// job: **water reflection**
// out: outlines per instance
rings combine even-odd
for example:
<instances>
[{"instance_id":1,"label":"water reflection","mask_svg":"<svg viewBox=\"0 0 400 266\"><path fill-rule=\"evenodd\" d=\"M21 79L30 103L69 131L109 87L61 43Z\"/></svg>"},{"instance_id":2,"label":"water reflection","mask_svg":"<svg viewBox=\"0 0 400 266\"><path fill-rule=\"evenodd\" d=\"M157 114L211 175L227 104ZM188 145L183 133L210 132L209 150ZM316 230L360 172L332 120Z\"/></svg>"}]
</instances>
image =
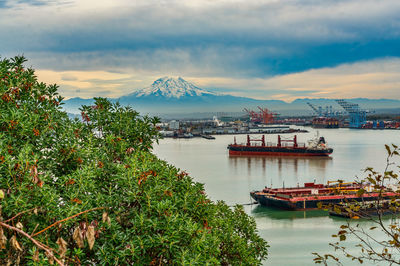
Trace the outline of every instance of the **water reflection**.
<instances>
[{"instance_id":1,"label":"water reflection","mask_svg":"<svg viewBox=\"0 0 400 266\"><path fill-rule=\"evenodd\" d=\"M362 225L373 223L377 218L373 216L371 217L366 217L358 219L351 219L335 216L329 215L329 212L324 210L295 211L288 210L284 210L277 208L272 207L268 207L261 205L253 205L249 206L252 216L258 219L262 218L266 218L274 220L287 220L302 219L316 217L327 217L332 221L336 223L341 223L348 222L355 226L358 224L364 224ZM400 219L400 214L396 214L391 214L382 216L382 221L389 222L395 219Z\"/></svg>"},{"instance_id":2,"label":"water reflection","mask_svg":"<svg viewBox=\"0 0 400 266\"><path fill-rule=\"evenodd\" d=\"M252 208L251 212L253 217L258 218L263 218L263 217L275 220L287 220L302 219L314 217L320 217L327 216L329 215L327 211L320 210L300 211L290 211L278 209L277 208L267 207L260 205L256 205L256 206Z\"/></svg>"},{"instance_id":3,"label":"water reflection","mask_svg":"<svg viewBox=\"0 0 400 266\"><path fill-rule=\"evenodd\" d=\"M307 175L318 180L318 182L324 182L325 180L327 170L332 164L332 157L295 157L273 156L229 156L229 164L232 169L236 171L245 166L247 170L247 175L249 176L255 173L259 173L263 176L269 176L280 184L284 182L287 177L289 170L292 177L294 176L296 180L291 181L286 185L295 184L300 181L297 177Z\"/></svg>"}]
</instances>

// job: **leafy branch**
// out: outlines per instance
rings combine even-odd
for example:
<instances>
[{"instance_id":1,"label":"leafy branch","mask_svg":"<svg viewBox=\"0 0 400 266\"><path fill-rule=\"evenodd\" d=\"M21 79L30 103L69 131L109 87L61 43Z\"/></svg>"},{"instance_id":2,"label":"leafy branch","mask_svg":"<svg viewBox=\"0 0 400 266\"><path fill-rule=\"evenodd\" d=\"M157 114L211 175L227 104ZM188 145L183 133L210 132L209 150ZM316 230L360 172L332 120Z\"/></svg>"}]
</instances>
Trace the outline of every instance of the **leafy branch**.
<instances>
[{"instance_id":1,"label":"leafy branch","mask_svg":"<svg viewBox=\"0 0 400 266\"><path fill-rule=\"evenodd\" d=\"M400 185L399 174L389 168L396 164L392 161L395 156L399 156L400 148L392 143L391 147L385 144L385 148L387 152L386 163L383 173L376 172L373 168L369 167L365 169L367 176L363 181L369 182L377 192L378 196L376 200L368 203L375 210L373 214L363 211L361 207L366 205L367 203L363 202L347 202L348 206L346 210L355 214L359 217L366 219L377 225L366 229L360 223L354 224L349 222L340 226L340 230L332 237L339 237L340 242L330 243L335 250L340 250L345 256L361 263L365 260L375 262L385 262L391 265L396 264L400 265L400 242L399 238L400 234L400 227L396 220L393 216L390 223L386 224L383 220L384 213L390 213L395 216L400 210ZM347 236L354 236L359 243L355 246L360 249L361 255L351 254L343 243L349 238ZM313 253L315 263L323 263L327 265L328 260L332 259L340 264L339 257L329 254L321 255L317 253ZM385 240L379 240L372 235L373 230L380 230L386 238ZM386 194L389 189L393 189L394 195L389 200ZM358 192L359 196L366 192L362 187ZM334 206L329 206L335 210L340 210Z\"/></svg>"}]
</instances>

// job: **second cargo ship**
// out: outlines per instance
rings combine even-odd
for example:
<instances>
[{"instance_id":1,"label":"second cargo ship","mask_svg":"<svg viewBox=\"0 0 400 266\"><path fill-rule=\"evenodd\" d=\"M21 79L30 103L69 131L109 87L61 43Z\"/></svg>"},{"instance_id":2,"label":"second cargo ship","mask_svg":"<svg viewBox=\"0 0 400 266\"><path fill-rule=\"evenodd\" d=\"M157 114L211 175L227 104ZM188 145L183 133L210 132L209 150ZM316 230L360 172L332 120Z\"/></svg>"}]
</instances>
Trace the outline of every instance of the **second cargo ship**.
<instances>
[{"instance_id":1,"label":"second cargo ship","mask_svg":"<svg viewBox=\"0 0 400 266\"><path fill-rule=\"evenodd\" d=\"M369 184L362 184L353 182L345 183L339 181L331 182L328 181L327 185L311 183L305 183L303 187L279 188L270 188L266 187L260 191L255 191L249 192L252 198L262 205L269 207L273 207L288 210L308 210L319 209L319 205L339 204L349 202L366 202L370 203L384 200L389 200L395 196L399 196L398 188L393 189L388 187L384 187L376 188ZM359 192L363 189L363 193Z\"/></svg>"},{"instance_id":2,"label":"second cargo ship","mask_svg":"<svg viewBox=\"0 0 400 266\"><path fill-rule=\"evenodd\" d=\"M227 149L229 149L229 155L264 155L287 156L328 156L333 153L333 149L328 147L324 137L318 137L309 141L307 145L304 143L298 143L296 134L293 139L282 139L280 135L278 135L278 142L275 144L270 143L265 141L265 136L263 135L261 139L251 139L249 135L247 135L247 143L243 144L236 144L236 137L233 144L228 145Z\"/></svg>"}]
</instances>

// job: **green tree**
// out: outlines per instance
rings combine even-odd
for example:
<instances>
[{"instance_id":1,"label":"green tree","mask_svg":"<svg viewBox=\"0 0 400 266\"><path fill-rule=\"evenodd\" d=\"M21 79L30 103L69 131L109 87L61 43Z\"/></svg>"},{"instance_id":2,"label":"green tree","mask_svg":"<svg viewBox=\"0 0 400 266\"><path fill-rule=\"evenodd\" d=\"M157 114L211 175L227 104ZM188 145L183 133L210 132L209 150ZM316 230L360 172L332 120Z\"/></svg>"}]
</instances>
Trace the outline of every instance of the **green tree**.
<instances>
[{"instance_id":1,"label":"green tree","mask_svg":"<svg viewBox=\"0 0 400 266\"><path fill-rule=\"evenodd\" d=\"M369 184L373 191L379 194L377 199L370 202L348 202L344 209L335 205L331 206L324 206L324 208L329 208L338 213L345 212L350 214L356 219L362 219L368 221L372 226L365 226L365 223L360 223L348 220L340 226L338 233L331 236L339 240L329 244L336 250L340 252L346 257L361 264L366 261L383 265L400 265L400 226L398 218L400 207L400 182L398 169L400 166L395 164L394 160L399 157L399 146L392 144L391 146L385 145L387 151L386 166L382 173L376 171L370 167L365 169L366 176L361 182ZM332 254L324 254L312 253L315 255L314 262L326 265L331 261L339 265L343 265L342 260L339 256ZM357 245L350 251L346 241L350 238L356 240ZM366 188L359 188L358 195L366 194Z\"/></svg>"},{"instance_id":2,"label":"green tree","mask_svg":"<svg viewBox=\"0 0 400 266\"><path fill-rule=\"evenodd\" d=\"M159 159L151 153L152 143L159 138L155 125L159 119L140 115L134 110L98 97L93 106L82 106L82 120L69 120L67 114L61 109L62 97L57 94L57 86L40 83L35 76L33 70L24 68L25 57L0 60L0 202L1 206L0 225L0 264L16 264L37 265L57 263L61 265L72 264L124 265L129 264L157 265L174 264L215 264L225 265L234 264L257 265L267 257L268 243L258 236L254 220L246 214L240 206L230 208L224 202L211 202L204 191L203 185L195 182L187 174Z\"/></svg>"}]
</instances>

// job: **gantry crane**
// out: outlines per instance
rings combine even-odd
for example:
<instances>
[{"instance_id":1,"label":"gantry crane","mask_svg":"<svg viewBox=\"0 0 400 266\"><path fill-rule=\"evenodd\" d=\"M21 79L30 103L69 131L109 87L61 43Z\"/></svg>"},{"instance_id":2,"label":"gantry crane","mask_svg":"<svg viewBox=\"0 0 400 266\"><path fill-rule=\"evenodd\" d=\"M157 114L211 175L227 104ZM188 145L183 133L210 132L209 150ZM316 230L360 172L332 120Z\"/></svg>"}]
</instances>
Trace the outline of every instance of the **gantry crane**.
<instances>
[{"instance_id":1,"label":"gantry crane","mask_svg":"<svg viewBox=\"0 0 400 266\"><path fill-rule=\"evenodd\" d=\"M260 111L261 112L257 112L246 108L243 110L248 113L251 122L258 123L269 124L273 123L278 114L276 113L271 112L270 110L266 108L262 108L258 106L258 108Z\"/></svg>"},{"instance_id":2,"label":"gantry crane","mask_svg":"<svg viewBox=\"0 0 400 266\"><path fill-rule=\"evenodd\" d=\"M332 117L334 116L334 112L333 111L332 106L325 106L325 108L321 107L323 106L318 106L318 108L314 105L309 102L307 102L307 106L308 104L313 110L317 116L322 117L322 116L327 117Z\"/></svg>"},{"instance_id":3,"label":"gantry crane","mask_svg":"<svg viewBox=\"0 0 400 266\"><path fill-rule=\"evenodd\" d=\"M308 102L307 101L307 105L309 105L318 116L322 116L322 108L320 105L318 109L312 104Z\"/></svg>"},{"instance_id":4,"label":"gantry crane","mask_svg":"<svg viewBox=\"0 0 400 266\"><path fill-rule=\"evenodd\" d=\"M362 125L366 124L366 111L361 109L359 105L354 103L347 102L346 100L342 99L336 99L338 100L334 100L349 114L349 127L352 128L360 128L363 126Z\"/></svg>"},{"instance_id":5,"label":"gantry crane","mask_svg":"<svg viewBox=\"0 0 400 266\"><path fill-rule=\"evenodd\" d=\"M261 118L258 113L252 110L250 110L246 108L245 107L243 111L247 113L249 115L250 121L251 122L255 123L259 123L261 122Z\"/></svg>"}]
</instances>

